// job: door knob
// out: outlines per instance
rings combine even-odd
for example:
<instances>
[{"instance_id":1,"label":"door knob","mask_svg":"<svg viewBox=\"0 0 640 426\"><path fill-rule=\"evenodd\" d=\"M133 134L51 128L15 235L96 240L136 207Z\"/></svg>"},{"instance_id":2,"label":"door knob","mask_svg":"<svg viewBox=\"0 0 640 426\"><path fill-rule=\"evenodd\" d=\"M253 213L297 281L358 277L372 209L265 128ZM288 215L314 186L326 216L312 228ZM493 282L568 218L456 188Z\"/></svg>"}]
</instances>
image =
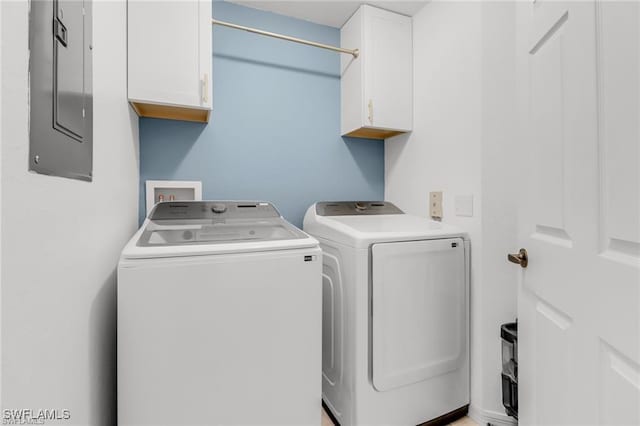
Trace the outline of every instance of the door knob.
<instances>
[{"instance_id":1,"label":"door knob","mask_svg":"<svg viewBox=\"0 0 640 426\"><path fill-rule=\"evenodd\" d=\"M523 268L526 268L528 264L528 257L526 249L522 248L521 247L518 254L508 254L507 257L508 260L513 263L518 264Z\"/></svg>"}]
</instances>

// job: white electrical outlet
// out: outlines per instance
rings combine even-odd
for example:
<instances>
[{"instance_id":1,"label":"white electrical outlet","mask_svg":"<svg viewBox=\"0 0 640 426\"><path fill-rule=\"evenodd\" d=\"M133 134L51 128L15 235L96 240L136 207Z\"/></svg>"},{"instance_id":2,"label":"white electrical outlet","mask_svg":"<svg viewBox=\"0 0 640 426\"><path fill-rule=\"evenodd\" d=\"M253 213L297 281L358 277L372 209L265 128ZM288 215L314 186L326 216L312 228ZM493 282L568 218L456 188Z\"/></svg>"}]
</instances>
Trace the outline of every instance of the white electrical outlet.
<instances>
[{"instance_id":1,"label":"white electrical outlet","mask_svg":"<svg viewBox=\"0 0 640 426\"><path fill-rule=\"evenodd\" d=\"M473 217L473 195L459 195L455 197L455 211L457 216L469 217Z\"/></svg>"},{"instance_id":2,"label":"white electrical outlet","mask_svg":"<svg viewBox=\"0 0 640 426\"><path fill-rule=\"evenodd\" d=\"M442 219L443 215L442 200L442 191L436 191L434 192L430 192L429 201L429 207L430 215L432 219Z\"/></svg>"}]
</instances>

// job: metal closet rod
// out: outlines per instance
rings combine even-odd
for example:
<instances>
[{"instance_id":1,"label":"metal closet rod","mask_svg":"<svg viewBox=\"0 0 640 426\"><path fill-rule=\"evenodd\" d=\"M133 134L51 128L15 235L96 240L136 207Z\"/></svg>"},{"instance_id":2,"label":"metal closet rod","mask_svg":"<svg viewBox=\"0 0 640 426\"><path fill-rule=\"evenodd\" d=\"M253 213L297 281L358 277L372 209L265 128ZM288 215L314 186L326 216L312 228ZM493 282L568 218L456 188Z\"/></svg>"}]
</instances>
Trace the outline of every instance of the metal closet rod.
<instances>
[{"instance_id":1,"label":"metal closet rod","mask_svg":"<svg viewBox=\"0 0 640 426\"><path fill-rule=\"evenodd\" d=\"M257 34L302 44L338 52L343 53L350 54L357 58L359 54L359 49L348 49L302 39L289 36L248 27L214 19L211 19L212 24L224 26Z\"/></svg>"}]
</instances>

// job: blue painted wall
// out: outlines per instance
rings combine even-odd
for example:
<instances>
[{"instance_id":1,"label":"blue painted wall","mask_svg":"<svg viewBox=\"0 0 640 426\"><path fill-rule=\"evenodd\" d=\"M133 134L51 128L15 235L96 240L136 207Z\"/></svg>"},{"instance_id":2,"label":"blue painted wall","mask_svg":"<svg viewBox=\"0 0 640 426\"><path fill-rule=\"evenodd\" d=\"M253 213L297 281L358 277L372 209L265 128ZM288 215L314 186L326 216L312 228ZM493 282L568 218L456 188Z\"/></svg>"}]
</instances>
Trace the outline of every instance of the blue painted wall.
<instances>
[{"instance_id":1,"label":"blue painted wall","mask_svg":"<svg viewBox=\"0 0 640 426\"><path fill-rule=\"evenodd\" d=\"M340 137L340 99L339 54L327 51L217 26L213 30L213 111L208 125L166 120L140 118L140 220L145 216L144 181L158 179L203 181L203 199L239 199L272 201L287 219L299 226L309 205L318 200L384 199L384 144L380 141L345 138ZM339 45L339 30L329 27L223 2L215 1L213 8L214 18L335 45Z\"/></svg>"}]
</instances>

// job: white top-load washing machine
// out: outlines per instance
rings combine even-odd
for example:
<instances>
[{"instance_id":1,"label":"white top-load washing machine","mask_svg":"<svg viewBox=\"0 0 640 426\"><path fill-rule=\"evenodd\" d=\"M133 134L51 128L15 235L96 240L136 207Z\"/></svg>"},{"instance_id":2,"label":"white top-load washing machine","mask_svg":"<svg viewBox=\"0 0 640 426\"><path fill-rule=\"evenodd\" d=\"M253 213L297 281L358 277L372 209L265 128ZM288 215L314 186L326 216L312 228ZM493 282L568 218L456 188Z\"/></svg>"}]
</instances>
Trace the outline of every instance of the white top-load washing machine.
<instances>
[{"instance_id":1,"label":"white top-load washing machine","mask_svg":"<svg viewBox=\"0 0 640 426\"><path fill-rule=\"evenodd\" d=\"M304 219L304 230L318 239L323 251L323 400L342 426L357 425L416 425L448 414L466 412L469 402L469 243L463 231L442 223L406 214L389 202L319 202L309 208Z\"/></svg>"},{"instance_id":2,"label":"white top-load washing machine","mask_svg":"<svg viewBox=\"0 0 640 426\"><path fill-rule=\"evenodd\" d=\"M287 222L270 203L258 202L167 202L158 204L124 249L118 268L118 422L119 426L142 425L232 425L236 424L319 425L321 416L321 253L317 241Z\"/></svg>"}]
</instances>

